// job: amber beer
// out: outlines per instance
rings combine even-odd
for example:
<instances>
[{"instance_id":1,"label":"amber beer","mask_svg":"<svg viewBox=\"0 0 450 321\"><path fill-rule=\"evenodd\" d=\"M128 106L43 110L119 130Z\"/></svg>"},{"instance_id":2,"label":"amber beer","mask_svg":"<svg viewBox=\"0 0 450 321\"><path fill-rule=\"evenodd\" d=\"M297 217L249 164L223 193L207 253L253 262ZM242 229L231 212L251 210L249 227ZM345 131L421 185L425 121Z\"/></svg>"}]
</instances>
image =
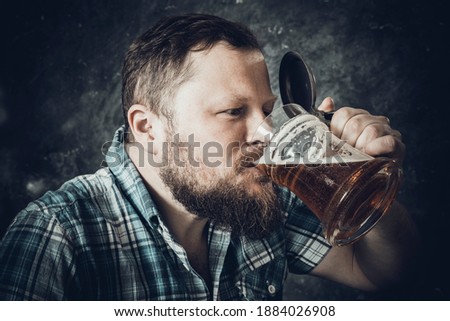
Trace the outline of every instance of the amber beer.
<instances>
[{"instance_id":1,"label":"amber beer","mask_svg":"<svg viewBox=\"0 0 450 321\"><path fill-rule=\"evenodd\" d=\"M315 214L322 223L325 236L331 244L342 245L353 243L371 229L387 211L393 202L400 184L402 173L401 167L396 161L385 157L374 158L356 149L332 134L327 126L320 118L305 111L300 105L288 104L274 110L257 129L255 139L264 142L264 152L255 164L277 184L285 186L298 196Z\"/></svg>"},{"instance_id":2,"label":"amber beer","mask_svg":"<svg viewBox=\"0 0 450 321\"><path fill-rule=\"evenodd\" d=\"M369 160L345 163L319 164L259 164L258 168L262 169L275 183L285 186L298 196L315 214L322 223L325 236L331 244L343 245L353 243L371 229L389 208L395 197L400 182L401 170L393 160L381 157Z\"/></svg>"}]
</instances>

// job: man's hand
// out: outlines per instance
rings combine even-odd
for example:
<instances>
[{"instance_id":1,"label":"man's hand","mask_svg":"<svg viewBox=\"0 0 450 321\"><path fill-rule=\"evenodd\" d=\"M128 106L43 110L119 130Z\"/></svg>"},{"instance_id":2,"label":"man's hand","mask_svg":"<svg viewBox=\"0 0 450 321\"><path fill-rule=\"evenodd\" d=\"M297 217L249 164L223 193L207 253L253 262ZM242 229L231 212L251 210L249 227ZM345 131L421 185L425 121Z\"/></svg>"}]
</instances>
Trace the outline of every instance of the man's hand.
<instances>
[{"instance_id":1,"label":"man's hand","mask_svg":"<svg viewBox=\"0 0 450 321\"><path fill-rule=\"evenodd\" d=\"M372 115L366 110L348 107L343 107L335 111L330 126L330 130L334 135L360 150L371 156L386 156L395 159L401 164L404 158L405 150L405 146L402 141L400 132L391 128L389 119L384 116L378 116ZM335 107L332 99L327 96L318 108L318 109L325 112L333 111Z\"/></svg>"},{"instance_id":2,"label":"man's hand","mask_svg":"<svg viewBox=\"0 0 450 321\"><path fill-rule=\"evenodd\" d=\"M372 230L357 242L347 246L340 247L334 246L318 266L310 273L326 278L357 288L365 290L379 289L401 283L407 280L410 267L420 246L420 242L417 230L406 209L397 202L394 202L389 211ZM390 127L387 117L372 115L365 110L347 107L342 107L335 112L331 120L330 129L333 134L360 150L372 156L388 156L401 162L404 157L405 147L401 140L401 134ZM318 109L325 112L330 112L334 110L334 101L330 98L326 98Z\"/></svg>"}]
</instances>

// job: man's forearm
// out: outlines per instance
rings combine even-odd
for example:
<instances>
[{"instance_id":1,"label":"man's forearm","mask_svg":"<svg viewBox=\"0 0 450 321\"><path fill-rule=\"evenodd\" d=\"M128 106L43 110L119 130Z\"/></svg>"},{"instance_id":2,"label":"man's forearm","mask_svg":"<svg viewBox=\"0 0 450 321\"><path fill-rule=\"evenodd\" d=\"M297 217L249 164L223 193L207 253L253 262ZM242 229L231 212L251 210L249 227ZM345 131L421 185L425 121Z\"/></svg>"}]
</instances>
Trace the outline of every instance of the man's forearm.
<instances>
[{"instance_id":1,"label":"man's forearm","mask_svg":"<svg viewBox=\"0 0 450 321\"><path fill-rule=\"evenodd\" d=\"M361 269L366 275L370 281L380 288L385 288L397 284L402 283L408 276L415 258L420 249L420 244L418 232L414 223L404 207L395 201L388 213L383 217L374 229L358 242L354 246L355 252L355 257Z\"/></svg>"}]
</instances>

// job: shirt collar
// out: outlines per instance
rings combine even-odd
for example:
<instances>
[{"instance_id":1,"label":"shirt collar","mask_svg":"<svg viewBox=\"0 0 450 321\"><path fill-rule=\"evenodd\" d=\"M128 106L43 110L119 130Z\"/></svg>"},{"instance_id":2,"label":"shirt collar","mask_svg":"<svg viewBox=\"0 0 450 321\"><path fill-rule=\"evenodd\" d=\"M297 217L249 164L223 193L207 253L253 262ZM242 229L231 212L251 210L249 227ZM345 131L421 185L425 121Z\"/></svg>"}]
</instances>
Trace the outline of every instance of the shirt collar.
<instances>
[{"instance_id":1,"label":"shirt collar","mask_svg":"<svg viewBox=\"0 0 450 321\"><path fill-rule=\"evenodd\" d=\"M147 219L153 221L152 217L159 216L156 207L142 179L135 166L129 157L125 149L125 145L124 141L125 135L125 126L123 125L116 130L112 143L107 152L105 160L108 166L115 178L124 195L137 210L140 213Z\"/></svg>"}]
</instances>

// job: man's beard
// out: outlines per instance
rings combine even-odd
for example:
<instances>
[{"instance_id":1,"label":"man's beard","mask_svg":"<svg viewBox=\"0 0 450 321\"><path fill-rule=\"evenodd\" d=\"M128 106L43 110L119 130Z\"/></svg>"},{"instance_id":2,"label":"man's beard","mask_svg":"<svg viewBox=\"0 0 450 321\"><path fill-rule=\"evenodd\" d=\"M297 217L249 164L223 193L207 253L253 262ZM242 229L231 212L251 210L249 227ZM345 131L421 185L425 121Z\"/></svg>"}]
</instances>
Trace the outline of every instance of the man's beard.
<instances>
[{"instance_id":1,"label":"man's beard","mask_svg":"<svg viewBox=\"0 0 450 321\"><path fill-rule=\"evenodd\" d=\"M218 177L210 172L205 174L206 169L192 166L186 156L185 167L178 166L179 162L174 162L173 153L169 152L169 159L168 166L161 168L160 177L171 191L175 199L181 203L189 212L196 215L200 218L206 218L212 220L218 225L229 230L235 235L242 235L252 239L261 239L273 232L281 223L283 219L283 214L279 200L272 184L268 178L263 175L259 178L251 177L247 178L254 180L253 184L258 183L262 185L257 192L252 192L245 184L245 172L248 166L244 165L246 157L240 157L235 163L233 170L227 177ZM206 176L210 177L208 183L202 183ZM242 180L237 180L238 175L243 175ZM182 155L184 151L180 150L178 155Z\"/></svg>"}]
</instances>

